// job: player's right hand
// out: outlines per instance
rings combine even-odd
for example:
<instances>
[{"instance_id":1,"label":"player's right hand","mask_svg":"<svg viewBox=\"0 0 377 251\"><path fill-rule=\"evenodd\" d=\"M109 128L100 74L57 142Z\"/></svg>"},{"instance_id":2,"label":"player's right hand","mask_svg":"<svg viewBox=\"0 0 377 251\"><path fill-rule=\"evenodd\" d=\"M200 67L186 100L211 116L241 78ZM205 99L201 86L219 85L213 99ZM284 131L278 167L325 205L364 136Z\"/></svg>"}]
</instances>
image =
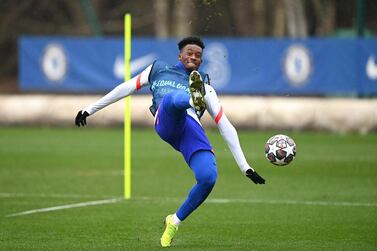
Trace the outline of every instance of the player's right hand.
<instances>
[{"instance_id":1,"label":"player's right hand","mask_svg":"<svg viewBox=\"0 0 377 251\"><path fill-rule=\"evenodd\" d=\"M86 119L89 115L89 113L85 111L80 110L77 115L75 119L75 122L76 126L80 127L81 126L85 126L86 124Z\"/></svg>"}]
</instances>

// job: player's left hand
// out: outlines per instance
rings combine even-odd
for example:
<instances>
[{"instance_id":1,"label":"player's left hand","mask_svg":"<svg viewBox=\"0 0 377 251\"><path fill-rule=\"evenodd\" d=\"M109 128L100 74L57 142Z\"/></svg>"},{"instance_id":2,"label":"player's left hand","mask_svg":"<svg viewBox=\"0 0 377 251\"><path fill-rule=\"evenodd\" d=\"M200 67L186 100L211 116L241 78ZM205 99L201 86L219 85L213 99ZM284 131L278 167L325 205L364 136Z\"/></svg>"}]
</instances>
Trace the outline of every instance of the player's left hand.
<instances>
[{"instance_id":1,"label":"player's left hand","mask_svg":"<svg viewBox=\"0 0 377 251\"><path fill-rule=\"evenodd\" d=\"M265 181L255 170L251 169L247 169L245 173L247 177L251 179L255 184L265 184Z\"/></svg>"},{"instance_id":2,"label":"player's left hand","mask_svg":"<svg viewBox=\"0 0 377 251\"><path fill-rule=\"evenodd\" d=\"M80 125L83 126L87 125L86 124L86 119L89 115L89 113L85 111L80 110L77 115L75 119L75 122L76 126L80 127Z\"/></svg>"}]
</instances>

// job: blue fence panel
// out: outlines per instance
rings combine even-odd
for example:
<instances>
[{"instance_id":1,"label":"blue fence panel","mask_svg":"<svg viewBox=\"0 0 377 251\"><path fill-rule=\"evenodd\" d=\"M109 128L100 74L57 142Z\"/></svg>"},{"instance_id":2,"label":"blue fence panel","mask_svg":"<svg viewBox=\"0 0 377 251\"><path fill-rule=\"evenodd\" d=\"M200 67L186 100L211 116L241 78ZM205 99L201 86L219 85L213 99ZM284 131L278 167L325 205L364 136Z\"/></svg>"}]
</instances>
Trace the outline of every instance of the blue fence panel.
<instances>
[{"instance_id":1,"label":"blue fence panel","mask_svg":"<svg viewBox=\"0 0 377 251\"><path fill-rule=\"evenodd\" d=\"M377 39L369 39L263 39L208 38L204 39L206 44L201 70L210 74L211 82L219 93L236 94L290 95L350 95L375 96L377 92ZM24 37L19 40L20 60L19 81L21 91L70 92L87 93L94 92L107 92L123 81L124 68L123 55L123 39L116 37L93 38L55 37ZM132 42L131 73L133 77L155 60L160 59L173 64L177 63L178 50L176 39L163 40L140 38L134 38Z\"/></svg>"},{"instance_id":2,"label":"blue fence panel","mask_svg":"<svg viewBox=\"0 0 377 251\"><path fill-rule=\"evenodd\" d=\"M377 94L377 40L360 40L358 50L357 66L359 67L357 71L359 75L359 79L358 80L360 84L358 92L359 91L360 95L365 96L371 96Z\"/></svg>"}]
</instances>

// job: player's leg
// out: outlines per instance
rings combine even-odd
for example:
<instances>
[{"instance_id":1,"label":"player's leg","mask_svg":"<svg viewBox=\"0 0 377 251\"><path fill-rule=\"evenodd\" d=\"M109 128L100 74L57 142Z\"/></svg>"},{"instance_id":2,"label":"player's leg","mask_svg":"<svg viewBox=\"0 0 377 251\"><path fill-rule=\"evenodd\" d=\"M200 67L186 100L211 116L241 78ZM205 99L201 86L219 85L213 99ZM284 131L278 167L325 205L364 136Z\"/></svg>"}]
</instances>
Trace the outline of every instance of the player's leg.
<instances>
[{"instance_id":1,"label":"player's leg","mask_svg":"<svg viewBox=\"0 0 377 251\"><path fill-rule=\"evenodd\" d=\"M156 117L155 128L160 137L171 145L177 150L181 152L185 160L189 165L193 171L197 180L197 184L192 189L188 198L182 206L182 220L186 218L193 211L205 200L215 184L217 173L215 158L211 150L212 148L201 125L194 119L187 115L187 108L192 107L189 102L192 102L191 96L184 92L173 92L165 96L159 107ZM162 247L170 247L172 240L178 229L178 225L181 220L175 215L168 215L165 219L166 228L161 238L161 243Z\"/></svg>"},{"instance_id":2,"label":"player's leg","mask_svg":"<svg viewBox=\"0 0 377 251\"><path fill-rule=\"evenodd\" d=\"M214 154L210 151L204 150L206 151L199 151L193 154L190 160L190 167L194 174L197 182L192 188L186 200L179 209L176 214L179 220L183 221L185 219L199 206L203 203L203 201L207 198L215 184L217 176L217 171L216 160Z\"/></svg>"},{"instance_id":3,"label":"player's leg","mask_svg":"<svg viewBox=\"0 0 377 251\"><path fill-rule=\"evenodd\" d=\"M191 107L190 102L190 95L184 91L176 91L169 93L164 96L159 108L159 110L162 109L167 113L174 118L179 120L180 119L186 115L186 110Z\"/></svg>"},{"instance_id":4,"label":"player's leg","mask_svg":"<svg viewBox=\"0 0 377 251\"><path fill-rule=\"evenodd\" d=\"M165 141L172 145L175 149L179 151L179 139L182 134L185 127L187 113L186 109L190 107L189 99L190 101L190 95L183 91L176 91L165 95L160 105L159 106L155 121L155 129L159 136Z\"/></svg>"},{"instance_id":5,"label":"player's leg","mask_svg":"<svg viewBox=\"0 0 377 251\"><path fill-rule=\"evenodd\" d=\"M190 94L183 91L176 91L166 94L163 99L162 104L170 115L181 117L182 115L182 111L188 108L193 107L199 114L205 110L206 106L204 99L205 91L204 85L200 73L197 71L192 71L189 77L189 84Z\"/></svg>"},{"instance_id":6,"label":"player's leg","mask_svg":"<svg viewBox=\"0 0 377 251\"><path fill-rule=\"evenodd\" d=\"M217 171L216 162L214 154L210 151L206 150L202 150L194 153L190 160L190 167L194 174L197 182L197 184L193 186L186 200L179 209L174 215L168 215L165 220L166 227L164 232L161 238L161 245L164 247L169 247L178 229L178 225L185 219L198 207L199 207L208 196L215 184L217 176Z\"/></svg>"}]
</instances>

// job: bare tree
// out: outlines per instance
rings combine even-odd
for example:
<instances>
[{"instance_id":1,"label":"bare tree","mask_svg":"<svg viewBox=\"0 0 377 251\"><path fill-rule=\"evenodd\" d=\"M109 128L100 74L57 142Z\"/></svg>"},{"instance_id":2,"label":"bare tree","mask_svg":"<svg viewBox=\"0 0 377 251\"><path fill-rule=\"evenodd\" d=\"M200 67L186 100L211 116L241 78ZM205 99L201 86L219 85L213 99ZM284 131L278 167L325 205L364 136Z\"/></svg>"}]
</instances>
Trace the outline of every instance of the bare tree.
<instances>
[{"instance_id":1,"label":"bare tree","mask_svg":"<svg viewBox=\"0 0 377 251\"><path fill-rule=\"evenodd\" d=\"M192 1L184 0L177 0L175 1L174 12L174 20L173 24L174 28L174 35L178 37L183 37L189 35L191 35L193 30L193 21L192 19L194 3Z\"/></svg>"},{"instance_id":2,"label":"bare tree","mask_svg":"<svg viewBox=\"0 0 377 251\"><path fill-rule=\"evenodd\" d=\"M315 29L315 35L322 35L320 36L326 35L334 31L335 27L336 19L336 4L334 0L312 0L311 2L313 7L314 7L313 13L315 17L315 21L314 25ZM322 17L327 17L325 18L320 18Z\"/></svg>"},{"instance_id":3,"label":"bare tree","mask_svg":"<svg viewBox=\"0 0 377 251\"><path fill-rule=\"evenodd\" d=\"M168 0L154 0L155 18L154 25L155 29L155 33L158 38L167 38L169 34L168 20L169 14L169 5Z\"/></svg>"},{"instance_id":4,"label":"bare tree","mask_svg":"<svg viewBox=\"0 0 377 251\"><path fill-rule=\"evenodd\" d=\"M252 3L252 22L251 20L253 27L254 25L254 34L258 36L263 36L267 35L266 32L266 16L265 1L263 0L254 0Z\"/></svg>"},{"instance_id":5,"label":"bare tree","mask_svg":"<svg viewBox=\"0 0 377 251\"><path fill-rule=\"evenodd\" d=\"M285 16L284 5L282 1L278 1L276 2L274 0L270 1L269 0L269 5L273 4L273 8L272 6L271 8L274 15L268 19L272 22L272 31L271 35L275 37L283 37L285 34Z\"/></svg>"},{"instance_id":6,"label":"bare tree","mask_svg":"<svg viewBox=\"0 0 377 251\"><path fill-rule=\"evenodd\" d=\"M307 35L307 23L302 0L284 0L285 6L286 15L287 23L287 28L288 36L293 37L306 37Z\"/></svg>"},{"instance_id":7,"label":"bare tree","mask_svg":"<svg viewBox=\"0 0 377 251\"><path fill-rule=\"evenodd\" d=\"M88 23L88 21L85 17L84 13L83 8L79 1L67 1L67 6L70 13L71 19L73 21L73 25L71 24L70 24L68 29L72 29L72 27L74 27L75 33L80 34L90 35L91 34L90 27Z\"/></svg>"},{"instance_id":8,"label":"bare tree","mask_svg":"<svg viewBox=\"0 0 377 251\"><path fill-rule=\"evenodd\" d=\"M249 0L234 0L230 3L231 5L231 11L234 21L234 25L235 34L238 34L242 36L246 36L251 34L253 29L253 25L251 23L251 13L252 11Z\"/></svg>"}]
</instances>

